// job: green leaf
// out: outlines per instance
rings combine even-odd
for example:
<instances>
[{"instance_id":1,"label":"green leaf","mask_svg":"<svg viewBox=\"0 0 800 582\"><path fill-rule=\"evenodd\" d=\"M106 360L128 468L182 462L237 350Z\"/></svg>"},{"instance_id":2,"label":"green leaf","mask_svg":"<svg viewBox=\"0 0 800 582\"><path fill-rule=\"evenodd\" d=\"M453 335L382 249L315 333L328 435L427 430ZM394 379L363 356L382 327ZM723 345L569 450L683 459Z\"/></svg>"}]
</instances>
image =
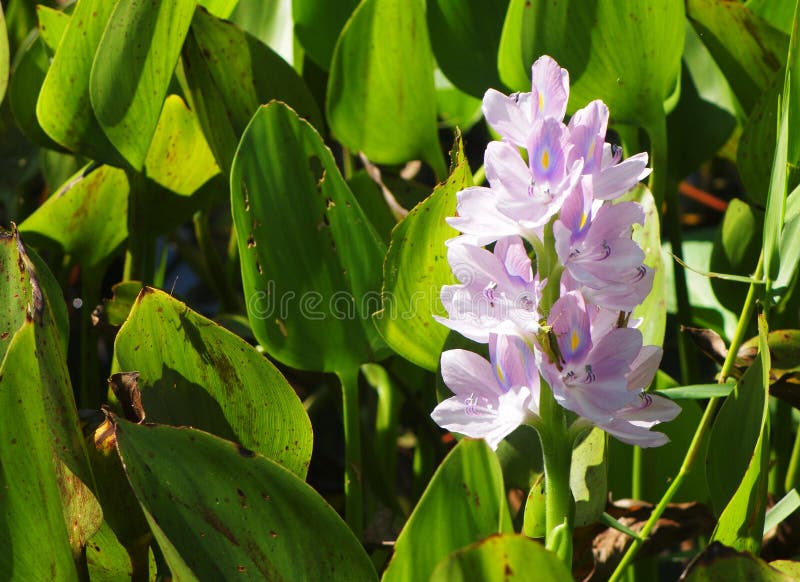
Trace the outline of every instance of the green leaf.
<instances>
[{"instance_id":1,"label":"green leaf","mask_svg":"<svg viewBox=\"0 0 800 582\"><path fill-rule=\"evenodd\" d=\"M793 19L795 4L795 0L748 0L745 4L752 12L766 21L772 26L788 35L791 35L791 27Z\"/></svg>"},{"instance_id":2,"label":"green leaf","mask_svg":"<svg viewBox=\"0 0 800 582\"><path fill-rule=\"evenodd\" d=\"M233 156L242 133L261 104L277 98L287 103L319 129L323 128L322 118L317 104L303 81L289 64L269 48L231 23L219 19L197 9L182 54L182 63L178 70L178 77L191 109L197 116L219 167L228 175Z\"/></svg>"},{"instance_id":3,"label":"green leaf","mask_svg":"<svg viewBox=\"0 0 800 582\"><path fill-rule=\"evenodd\" d=\"M503 582L531 580L532 575L537 579L555 582L572 581L572 577L569 571L555 554L545 549L543 545L524 536L507 534L492 536L453 553L438 564L431 577L431 581L451 582L480 580L486 582Z\"/></svg>"},{"instance_id":4,"label":"green leaf","mask_svg":"<svg viewBox=\"0 0 800 582\"><path fill-rule=\"evenodd\" d=\"M101 129L91 108L89 92L89 80L93 61L107 23L115 4L104 0L81 0L77 4L64 33L42 86L36 106L37 117L42 128L53 140L67 149L113 165L123 165L123 160Z\"/></svg>"},{"instance_id":5,"label":"green leaf","mask_svg":"<svg viewBox=\"0 0 800 582\"><path fill-rule=\"evenodd\" d=\"M800 497L796 489L791 489L785 496L766 512L763 531L764 535L777 526L797 510L800 506Z\"/></svg>"},{"instance_id":6,"label":"green leaf","mask_svg":"<svg viewBox=\"0 0 800 582\"><path fill-rule=\"evenodd\" d=\"M118 420L116 431L118 448L129 478L173 574L177 577L186 574L215 579L228 579L243 575L259 579L314 580L377 580L372 564L358 541L330 506L309 486L289 471L256 453L198 430L152 425L138 425Z\"/></svg>"},{"instance_id":7,"label":"green leaf","mask_svg":"<svg viewBox=\"0 0 800 582\"><path fill-rule=\"evenodd\" d=\"M454 87L438 68L434 74L436 91L437 113L441 126L452 128L458 128L463 131L469 131L476 123L482 119L482 101Z\"/></svg>"},{"instance_id":8,"label":"green leaf","mask_svg":"<svg viewBox=\"0 0 800 582\"><path fill-rule=\"evenodd\" d=\"M784 87L781 112L774 157L766 202L763 237L764 276L767 283L767 293L771 288L771 282L777 278L780 264L779 247L781 234L783 229L787 194L787 159L789 143L790 90L791 69L787 69L786 83Z\"/></svg>"},{"instance_id":9,"label":"green leaf","mask_svg":"<svg viewBox=\"0 0 800 582\"><path fill-rule=\"evenodd\" d=\"M334 52L335 45L345 24L355 8L359 4L358 0L339 0L335 2L324 0L292 0L292 17L294 21L294 34L308 56L320 67L325 71L329 69Z\"/></svg>"},{"instance_id":10,"label":"green leaf","mask_svg":"<svg viewBox=\"0 0 800 582\"><path fill-rule=\"evenodd\" d=\"M369 317L377 309L381 277L380 267L386 249L341 176L331 153L315 130L283 103L274 102L259 109L243 136L233 164L231 177L232 209L237 232L244 289L251 324L257 340L275 358L295 368L323 371L342 371L379 358L387 351Z\"/></svg>"},{"instance_id":11,"label":"green leaf","mask_svg":"<svg viewBox=\"0 0 800 582\"><path fill-rule=\"evenodd\" d=\"M531 5L523 0L510 0L503 26L497 55L498 63L498 71L501 79L506 86L522 91L530 91L530 63L526 62L523 56L523 47L522 38L523 22L528 16Z\"/></svg>"},{"instance_id":12,"label":"green leaf","mask_svg":"<svg viewBox=\"0 0 800 582\"><path fill-rule=\"evenodd\" d=\"M446 173L439 145L436 127L436 99L433 74L434 60L429 45L424 2L420 0L365 0L358 6L339 37L332 61L327 91L327 115L333 133L344 146L354 151L361 151L374 163L395 164L423 158L440 177Z\"/></svg>"},{"instance_id":13,"label":"green leaf","mask_svg":"<svg viewBox=\"0 0 800 582\"><path fill-rule=\"evenodd\" d=\"M98 47L91 71L89 92L92 106L98 121L110 141L134 169L141 170L157 125L167 90L195 9L195 0L180 0L169 2L152 2L148 0L130 0L117 3Z\"/></svg>"},{"instance_id":14,"label":"green leaf","mask_svg":"<svg viewBox=\"0 0 800 582\"><path fill-rule=\"evenodd\" d=\"M692 562L682 577L687 582L724 582L738 580L749 580L761 582L789 582L796 578L783 574L781 571L749 553L737 551L718 542L713 542Z\"/></svg>"},{"instance_id":15,"label":"green leaf","mask_svg":"<svg viewBox=\"0 0 800 582\"><path fill-rule=\"evenodd\" d=\"M55 53L71 19L71 15L64 11L55 9L44 5L36 5L36 13L39 23L38 27L42 39L51 55Z\"/></svg>"},{"instance_id":16,"label":"green leaf","mask_svg":"<svg viewBox=\"0 0 800 582\"><path fill-rule=\"evenodd\" d=\"M239 0L198 0L198 4L202 6L212 14L217 17L225 19L227 20L238 4Z\"/></svg>"},{"instance_id":17,"label":"green leaf","mask_svg":"<svg viewBox=\"0 0 800 582\"><path fill-rule=\"evenodd\" d=\"M119 580L131 578L132 571L130 558L125 549L119 542L113 532L107 524L103 523L99 530L88 542L86 546L86 559L91 582L115 582Z\"/></svg>"},{"instance_id":18,"label":"green leaf","mask_svg":"<svg viewBox=\"0 0 800 582\"><path fill-rule=\"evenodd\" d=\"M711 538L742 551L758 552L761 545L767 497L769 456L769 378L770 358L767 335L767 325L763 315L759 315L759 355L738 384L734 394L727 398L718 415L712 430L706 464L706 471L713 508L720 517Z\"/></svg>"},{"instance_id":19,"label":"green leaf","mask_svg":"<svg viewBox=\"0 0 800 582\"><path fill-rule=\"evenodd\" d=\"M509 41L501 44L501 61L509 72L524 69L526 75L524 84L518 73L508 74L502 79L514 90L530 91L530 66L540 55L549 54L570 72L571 85L568 111L573 112L594 99L601 99L608 104L615 121L646 126L663 115L663 103L674 89L680 69L680 60L684 39L684 3L666 0L647 3L646 7L636 0L573 2L562 0L544 3L531 3L524 0L512 0L503 35L509 35ZM517 46L516 35L520 35L521 48ZM512 12L518 15L510 22ZM502 54L504 50L510 51L508 56Z\"/></svg>"},{"instance_id":20,"label":"green leaf","mask_svg":"<svg viewBox=\"0 0 800 582\"><path fill-rule=\"evenodd\" d=\"M687 24L680 89L680 99L667 118L668 143L672 146L668 150L668 167L670 175L679 180L695 171L701 164L709 160L724 146L737 126L736 109L732 92L722 73L692 27ZM702 123L703 132L695 130Z\"/></svg>"},{"instance_id":21,"label":"green leaf","mask_svg":"<svg viewBox=\"0 0 800 582\"><path fill-rule=\"evenodd\" d=\"M456 236L457 232L444 221L445 217L455 215L457 192L472 185L472 177L460 137L455 144L453 168L447 181L437 187L431 195L416 206L392 232L392 240L384 264L384 281L382 295L382 308L374 317L375 324L387 344L396 352L419 366L432 371L437 370L440 354L450 330L434 320L433 315L447 316L439 298L441 286L456 282L448 263L445 241Z\"/></svg>"},{"instance_id":22,"label":"green leaf","mask_svg":"<svg viewBox=\"0 0 800 582\"><path fill-rule=\"evenodd\" d=\"M396 541L393 557L382 578L382 582L428 580L438 563L454 551L496 533L510 533L512 529L506 501L501 470L496 457L483 440L463 439L450 453L440 465Z\"/></svg>"},{"instance_id":23,"label":"green leaf","mask_svg":"<svg viewBox=\"0 0 800 582\"><path fill-rule=\"evenodd\" d=\"M0 479L3 494L0 498L0 509L4 517L4 527L0 528L0 540L3 550L0 554L0 569L7 573L14 572L20 579L41 579L78 580L63 516L53 457L54 452L47 425L61 420L49 416L43 402L54 374L53 367L63 365L52 352L36 355L37 344L36 323L28 319L7 344L7 350L0 369L0 456L3 460L3 470Z\"/></svg>"},{"instance_id":24,"label":"green leaf","mask_svg":"<svg viewBox=\"0 0 800 582\"><path fill-rule=\"evenodd\" d=\"M36 113L36 105L41 88L50 64L50 59L41 36L32 33L15 54L14 73L9 84L9 103L17 125L26 137L38 145L57 150L63 151L62 147L48 136L40 126Z\"/></svg>"},{"instance_id":25,"label":"green leaf","mask_svg":"<svg viewBox=\"0 0 800 582\"><path fill-rule=\"evenodd\" d=\"M643 322L639 328L642 333L644 345L662 345L666 328L666 288L667 284L661 248L660 213L652 193L644 185L639 184L629 193L622 197L622 200L632 200L640 203L645 215L644 226L634 225L633 238L641 247L645 255L644 264L654 269L654 276L651 290L646 298L633 312L632 317L637 318L643 318Z\"/></svg>"},{"instance_id":26,"label":"green leaf","mask_svg":"<svg viewBox=\"0 0 800 582\"><path fill-rule=\"evenodd\" d=\"M196 191L212 177L220 172L194 112L188 109L183 100L177 95L171 95L166 98L145 162L146 174L151 180L177 194L188 196Z\"/></svg>"},{"instance_id":27,"label":"green leaf","mask_svg":"<svg viewBox=\"0 0 800 582\"><path fill-rule=\"evenodd\" d=\"M608 471L607 434L595 426L589 433L573 450L570 468L570 486L576 506L575 511L574 525L578 527L594 523L599 520L606 507L608 495L607 473Z\"/></svg>"},{"instance_id":28,"label":"green leaf","mask_svg":"<svg viewBox=\"0 0 800 582\"><path fill-rule=\"evenodd\" d=\"M716 233L708 269L714 272L744 275L751 275L756 267L761 249L763 222L763 213L739 199L730 200L721 225ZM718 278L711 278L710 284L714 294L722 305L734 311L740 310L746 297L748 286Z\"/></svg>"},{"instance_id":29,"label":"green leaf","mask_svg":"<svg viewBox=\"0 0 800 582\"><path fill-rule=\"evenodd\" d=\"M775 560L769 563L769 566L781 572L789 575L792 580L796 580L800 575L800 562L787 560Z\"/></svg>"},{"instance_id":30,"label":"green leaf","mask_svg":"<svg viewBox=\"0 0 800 582\"><path fill-rule=\"evenodd\" d=\"M124 171L110 166L89 165L76 174L20 225L20 230L33 241L54 246L69 255L86 268L95 269L105 264L118 252L128 235L127 220L129 185Z\"/></svg>"},{"instance_id":31,"label":"green leaf","mask_svg":"<svg viewBox=\"0 0 800 582\"><path fill-rule=\"evenodd\" d=\"M165 424L194 426L243 445L281 464L304 479L310 461L312 446L311 424L302 404L292 388L269 360L235 335L191 310L185 305L163 292L146 287L141 292L115 342L115 366L118 371L138 371L142 401L148 420Z\"/></svg>"},{"instance_id":32,"label":"green leaf","mask_svg":"<svg viewBox=\"0 0 800 582\"><path fill-rule=\"evenodd\" d=\"M498 89L502 87L497 66L497 55L500 43L500 35L508 6L508 0L485 2L462 2L458 0L432 0L427 3L427 19L432 48L438 65L447 78L459 89L477 98L482 98L488 88L493 87Z\"/></svg>"},{"instance_id":33,"label":"green leaf","mask_svg":"<svg viewBox=\"0 0 800 582\"><path fill-rule=\"evenodd\" d=\"M2 103L8 85L10 60L8 38L5 19L2 7L0 7L0 103Z\"/></svg>"},{"instance_id":34,"label":"green leaf","mask_svg":"<svg viewBox=\"0 0 800 582\"><path fill-rule=\"evenodd\" d=\"M724 74L739 102L747 113L752 110L759 96L767 87L774 75L784 64L788 46L788 37L754 14L742 3L717 0L689 0L686 4L687 15Z\"/></svg>"},{"instance_id":35,"label":"green leaf","mask_svg":"<svg viewBox=\"0 0 800 582\"><path fill-rule=\"evenodd\" d=\"M113 295L111 299L104 300L104 312L107 320L110 325L118 327L124 324L128 317L132 308L138 297L138 296L144 285L138 281L123 281L112 286Z\"/></svg>"},{"instance_id":36,"label":"green leaf","mask_svg":"<svg viewBox=\"0 0 800 582\"><path fill-rule=\"evenodd\" d=\"M713 384L706 384L690 385L673 388L668 388L654 391L655 393L673 400L688 399L705 399L728 396L734 390L734 385L726 383L724 384L715 383Z\"/></svg>"}]
</instances>

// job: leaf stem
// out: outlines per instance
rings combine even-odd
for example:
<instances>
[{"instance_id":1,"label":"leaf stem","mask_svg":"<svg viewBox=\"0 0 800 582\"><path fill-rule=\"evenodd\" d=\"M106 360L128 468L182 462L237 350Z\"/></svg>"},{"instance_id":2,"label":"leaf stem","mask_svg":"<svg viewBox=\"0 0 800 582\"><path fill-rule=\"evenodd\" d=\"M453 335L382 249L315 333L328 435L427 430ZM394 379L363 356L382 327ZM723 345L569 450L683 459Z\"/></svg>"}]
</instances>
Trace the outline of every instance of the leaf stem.
<instances>
[{"instance_id":1,"label":"leaf stem","mask_svg":"<svg viewBox=\"0 0 800 582\"><path fill-rule=\"evenodd\" d=\"M653 511L640 533L640 540L634 540L628 549L609 580L609 582L618 582L624 574L627 567L633 560L668 505L694 467L706 437L713 423L717 410L724 398L716 398L710 399L677 475ZM736 360L738 351L744 339L749 322L755 310L756 293L760 285L754 282L750 285L746 299L727 355L718 378L719 383L724 383L730 375ZM760 280L763 275L763 253L761 255L753 279Z\"/></svg>"},{"instance_id":2,"label":"leaf stem","mask_svg":"<svg viewBox=\"0 0 800 582\"><path fill-rule=\"evenodd\" d=\"M569 482L572 451L572 443L566 423L565 411L555 400L549 386L541 379L542 384L540 392L540 412L541 422L536 424L542 448L545 478L545 536L547 548L555 552L566 565L571 569L573 552L572 541L572 533L574 514L574 502Z\"/></svg>"},{"instance_id":3,"label":"leaf stem","mask_svg":"<svg viewBox=\"0 0 800 582\"><path fill-rule=\"evenodd\" d=\"M359 397L359 367L353 367L337 372L342 387L345 448L345 480L344 484L345 498L345 512L346 522L359 540L361 540L363 528L363 494L361 448L360 412Z\"/></svg>"},{"instance_id":4,"label":"leaf stem","mask_svg":"<svg viewBox=\"0 0 800 582\"><path fill-rule=\"evenodd\" d=\"M207 278L220 299L223 307L226 311L236 313L241 310L241 306L229 280L225 275L225 270L214 243L209 223L207 211L199 211L194 214L193 219L195 235L203 256L205 268L208 274Z\"/></svg>"}]
</instances>

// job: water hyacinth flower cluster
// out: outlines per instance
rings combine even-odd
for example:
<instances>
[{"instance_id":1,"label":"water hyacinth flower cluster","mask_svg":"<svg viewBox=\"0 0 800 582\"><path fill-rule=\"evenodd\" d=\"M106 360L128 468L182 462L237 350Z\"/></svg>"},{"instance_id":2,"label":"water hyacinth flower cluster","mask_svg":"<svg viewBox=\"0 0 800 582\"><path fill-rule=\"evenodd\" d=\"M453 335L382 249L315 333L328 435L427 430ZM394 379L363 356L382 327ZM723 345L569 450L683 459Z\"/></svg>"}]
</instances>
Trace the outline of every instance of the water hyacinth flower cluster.
<instances>
[{"instance_id":1,"label":"water hyacinth flower cluster","mask_svg":"<svg viewBox=\"0 0 800 582\"><path fill-rule=\"evenodd\" d=\"M448 350L441 357L441 374L454 396L437 405L431 416L443 428L484 440L493 448L522 423L537 424L542 377L559 405L575 414L577 426L596 425L622 441L644 447L660 446L668 441L666 435L649 429L678 415L680 408L668 399L644 392L658 369L663 349L645 344L629 313L647 297L653 282L653 270L644 264L644 252L632 238L633 225L644 223L644 211L637 202L615 201L649 174L646 152L621 160L621 151L605 141L610 110L601 100L591 102L564 123L569 91L569 73L546 55L533 63L531 92L507 96L490 88L482 99L485 118L503 140L490 143L485 151L485 169L489 187L468 187L457 195L457 215L447 221L462 234L448 241L448 261L459 283L442 288L440 296L449 316L438 321L476 342L488 343L490 360L466 350ZM535 262L530 258L525 242L534 250Z\"/></svg>"}]
</instances>

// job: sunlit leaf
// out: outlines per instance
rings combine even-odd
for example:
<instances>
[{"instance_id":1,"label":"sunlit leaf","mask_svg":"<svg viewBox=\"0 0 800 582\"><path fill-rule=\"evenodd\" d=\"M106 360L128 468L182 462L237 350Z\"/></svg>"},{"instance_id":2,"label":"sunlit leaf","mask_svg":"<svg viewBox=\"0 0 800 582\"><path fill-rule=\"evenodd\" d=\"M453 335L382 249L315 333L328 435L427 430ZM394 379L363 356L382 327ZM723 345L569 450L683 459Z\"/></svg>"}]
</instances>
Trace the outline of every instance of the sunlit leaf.
<instances>
[{"instance_id":1,"label":"sunlit leaf","mask_svg":"<svg viewBox=\"0 0 800 582\"><path fill-rule=\"evenodd\" d=\"M447 316L439 298L442 285L454 283L455 279L448 264L445 241L457 235L456 231L445 222L445 217L455 215L456 193L472 184L472 177L460 138L455 145L453 169L447 181L439 185L430 196L416 206L392 233L392 240L384 264L384 280L381 311L375 314L374 321L384 340L399 354L418 365L432 371L437 369L440 355L449 330L434 320L433 315Z\"/></svg>"},{"instance_id":2,"label":"sunlit leaf","mask_svg":"<svg viewBox=\"0 0 800 582\"><path fill-rule=\"evenodd\" d=\"M238 4L239 0L198 0L198 4L204 7L212 14L220 18L228 19L231 14Z\"/></svg>"},{"instance_id":3,"label":"sunlit leaf","mask_svg":"<svg viewBox=\"0 0 800 582\"><path fill-rule=\"evenodd\" d=\"M160 116L161 110L178 57L195 10L195 0L180 0L168 2L152 2L148 0L132 0L117 3L101 40L92 66L89 90L92 108L105 134L130 165L137 170L141 170Z\"/></svg>"},{"instance_id":4,"label":"sunlit leaf","mask_svg":"<svg viewBox=\"0 0 800 582\"><path fill-rule=\"evenodd\" d=\"M692 562L682 578L688 582L712 582L732 580L751 580L761 582L789 582L795 578L785 574L748 552L739 552L718 542L713 542Z\"/></svg>"},{"instance_id":5,"label":"sunlit leaf","mask_svg":"<svg viewBox=\"0 0 800 582\"><path fill-rule=\"evenodd\" d=\"M2 102L7 88L8 82L10 60L8 38L5 19L2 7L0 7L0 103Z\"/></svg>"},{"instance_id":6,"label":"sunlit leaf","mask_svg":"<svg viewBox=\"0 0 800 582\"><path fill-rule=\"evenodd\" d=\"M303 47L306 53L318 66L327 71L330 66L337 40L345 24L355 8L359 4L358 0L339 0L332 2L325 0L292 0L292 15L294 22L294 32L297 39Z\"/></svg>"},{"instance_id":7,"label":"sunlit leaf","mask_svg":"<svg viewBox=\"0 0 800 582\"><path fill-rule=\"evenodd\" d=\"M394 548L394 555L382 578L383 582L428 580L438 563L454 551L496 533L510 533L512 529L507 506L500 467L494 454L482 440L464 439L452 450L439 467L399 536Z\"/></svg>"},{"instance_id":8,"label":"sunlit leaf","mask_svg":"<svg viewBox=\"0 0 800 582\"><path fill-rule=\"evenodd\" d=\"M608 494L607 476L608 468L607 434L595 427L573 450L572 461L570 468L570 486L576 504L574 526L587 525L596 522L605 510Z\"/></svg>"},{"instance_id":9,"label":"sunlit leaf","mask_svg":"<svg viewBox=\"0 0 800 582\"><path fill-rule=\"evenodd\" d=\"M237 230L245 297L254 334L271 355L290 366L308 370L341 371L375 359L386 350L370 319L370 314L378 309L381 276L380 269L385 247L340 175L332 155L317 132L283 103L274 102L259 109L245 133L234 161L231 179L233 215Z\"/></svg>"},{"instance_id":10,"label":"sunlit leaf","mask_svg":"<svg viewBox=\"0 0 800 582\"><path fill-rule=\"evenodd\" d=\"M160 291L145 287L139 296L127 320L118 333L115 345L115 360L118 371L138 371L143 405L149 421L180 426L193 426L237 442L283 465L301 477L305 476L311 455L312 435L308 417L293 389L271 363L248 344L228 331L191 310L186 305Z\"/></svg>"},{"instance_id":11,"label":"sunlit leaf","mask_svg":"<svg viewBox=\"0 0 800 582\"><path fill-rule=\"evenodd\" d=\"M543 545L524 536L504 534L489 537L466 548L456 551L439 563L429 580L440 582L449 582L481 580L487 582L508 582L513 581L524 582L534 576L538 579L556 582L566 582L574 580L569 571L555 554L545 549Z\"/></svg>"}]
</instances>

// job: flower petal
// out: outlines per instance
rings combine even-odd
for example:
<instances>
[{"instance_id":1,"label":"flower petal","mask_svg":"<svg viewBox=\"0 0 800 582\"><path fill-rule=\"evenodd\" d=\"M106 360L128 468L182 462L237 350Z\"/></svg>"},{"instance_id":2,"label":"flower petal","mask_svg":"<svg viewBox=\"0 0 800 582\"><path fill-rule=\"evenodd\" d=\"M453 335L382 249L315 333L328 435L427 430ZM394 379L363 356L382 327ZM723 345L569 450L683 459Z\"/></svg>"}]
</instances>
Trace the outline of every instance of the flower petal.
<instances>
[{"instance_id":1,"label":"flower petal","mask_svg":"<svg viewBox=\"0 0 800 582\"><path fill-rule=\"evenodd\" d=\"M532 125L531 114L530 94L515 94L507 96L493 89L488 89L484 95L482 109L485 119L503 138L520 147L525 146Z\"/></svg>"},{"instance_id":2,"label":"flower petal","mask_svg":"<svg viewBox=\"0 0 800 582\"><path fill-rule=\"evenodd\" d=\"M534 113L534 118L553 117L558 121L562 121L566 111L569 92L569 75L566 69L561 68L553 58L546 55L537 59L532 66L532 90Z\"/></svg>"}]
</instances>

